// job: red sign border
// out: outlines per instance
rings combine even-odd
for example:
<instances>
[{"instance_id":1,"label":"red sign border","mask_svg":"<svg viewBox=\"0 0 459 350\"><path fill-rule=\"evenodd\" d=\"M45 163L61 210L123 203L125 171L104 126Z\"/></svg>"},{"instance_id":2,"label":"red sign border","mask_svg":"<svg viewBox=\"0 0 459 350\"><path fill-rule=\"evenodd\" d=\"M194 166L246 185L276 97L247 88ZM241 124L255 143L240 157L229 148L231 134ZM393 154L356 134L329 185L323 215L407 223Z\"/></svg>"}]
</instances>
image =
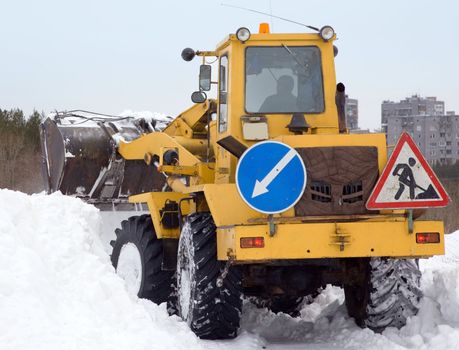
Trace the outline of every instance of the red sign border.
<instances>
[{"instance_id":1,"label":"red sign border","mask_svg":"<svg viewBox=\"0 0 459 350\"><path fill-rule=\"evenodd\" d=\"M442 185L413 140L408 133L403 132L397 143L391 156L385 167L374 188L366 204L366 208L370 210L381 209L413 209L418 208L441 207L448 205L449 201L449 197ZM430 200L413 202L409 201L401 202L397 202L377 203L376 200L382 189L400 153L402 148L405 143L407 143L419 161L439 193L441 200Z\"/></svg>"}]
</instances>

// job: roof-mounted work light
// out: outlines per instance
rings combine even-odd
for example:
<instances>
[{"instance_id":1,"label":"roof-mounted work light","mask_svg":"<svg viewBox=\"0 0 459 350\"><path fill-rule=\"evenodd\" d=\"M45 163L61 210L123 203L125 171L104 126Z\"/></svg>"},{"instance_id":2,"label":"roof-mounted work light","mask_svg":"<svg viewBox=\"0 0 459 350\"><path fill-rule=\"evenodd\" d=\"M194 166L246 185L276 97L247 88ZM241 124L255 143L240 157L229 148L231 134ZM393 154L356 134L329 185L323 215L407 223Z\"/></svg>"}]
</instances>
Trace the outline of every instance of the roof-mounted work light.
<instances>
[{"instance_id":1,"label":"roof-mounted work light","mask_svg":"<svg viewBox=\"0 0 459 350\"><path fill-rule=\"evenodd\" d=\"M237 39L243 43L250 39L251 34L248 28L244 27L241 27L236 31L236 35Z\"/></svg>"},{"instance_id":2,"label":"roof-mounted work light","mask_svg":"<svg viewBox=\"0 0 459 350\"><path fill-rule=\"evenodd\" d=\"M334 29L330 26L327 25L327 26L322 27L319 32L319 34L324 41L328 41L333 38L334 34L335 34Z\"/></svg>"}]
</instances>

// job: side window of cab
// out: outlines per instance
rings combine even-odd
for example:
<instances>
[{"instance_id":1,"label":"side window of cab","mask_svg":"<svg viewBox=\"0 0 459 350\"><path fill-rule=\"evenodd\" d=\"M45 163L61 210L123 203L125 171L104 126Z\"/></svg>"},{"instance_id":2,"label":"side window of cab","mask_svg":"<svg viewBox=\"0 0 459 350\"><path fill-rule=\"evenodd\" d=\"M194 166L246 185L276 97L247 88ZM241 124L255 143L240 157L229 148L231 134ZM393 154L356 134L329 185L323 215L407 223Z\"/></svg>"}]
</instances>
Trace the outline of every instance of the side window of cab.
<instances>
[{"instance_id":1,"label":"side window of cab","mask_svg":"<svg viewBox=\"0 0 459 350\"><path fill-rule=\"evenodd\" d=\"M220 133L227 131L228 121L228 105L227 107L228 99L228 84L229 72L228 59L227 55L220 57L219 82L219 104L218 125L218 129Z\"/></svg>"}]
</instances>

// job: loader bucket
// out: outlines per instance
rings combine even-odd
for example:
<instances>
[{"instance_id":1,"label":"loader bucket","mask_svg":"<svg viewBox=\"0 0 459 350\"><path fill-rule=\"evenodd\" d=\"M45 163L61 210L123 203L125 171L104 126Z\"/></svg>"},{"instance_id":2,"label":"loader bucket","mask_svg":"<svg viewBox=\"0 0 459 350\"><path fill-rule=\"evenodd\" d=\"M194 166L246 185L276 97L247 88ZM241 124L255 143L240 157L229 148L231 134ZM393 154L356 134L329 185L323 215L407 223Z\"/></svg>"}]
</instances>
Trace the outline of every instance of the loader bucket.
<instances>
[{"instance_id":1,"label":"loader bucket","mask_svg":"<svg viewBox=\"0 0 459 350\"><path fill-rule=\"evenodd\" d=\"M155 167L146 165L142 160L125 160L116 152L116 145L109 132L110 127L94 123L90 125L80 124L75 125L67 124L48 118L41 125L42 171L46 192L51 193L59 190L64 194L78 197L89 203L93 204L103 210L110 210L115 206L120 210L127 210L134 206L128 204L128 195L161 190L165 182L164 176L156 171ZM122 131L128 139L134 139L142 134L135 125L118 128L112 124L113 128L118 132Z\"/></svg>"}]
</instances>

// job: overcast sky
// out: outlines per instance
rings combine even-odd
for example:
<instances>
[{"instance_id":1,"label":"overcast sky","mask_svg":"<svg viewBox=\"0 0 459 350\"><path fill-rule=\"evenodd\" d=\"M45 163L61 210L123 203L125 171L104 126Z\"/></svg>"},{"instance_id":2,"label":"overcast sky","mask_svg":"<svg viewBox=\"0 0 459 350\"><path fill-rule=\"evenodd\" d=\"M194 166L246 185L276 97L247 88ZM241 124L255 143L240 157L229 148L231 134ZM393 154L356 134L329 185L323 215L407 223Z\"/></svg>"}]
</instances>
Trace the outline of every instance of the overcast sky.
<instances>
[{"instance_id":1,"label":"overcast sky","mask_svg":"<svg viewBox=\"0 0 459 350\"><path fill-rule=\"evenodd\" d=\"M187 64L179 55L185 46L207 51L213 49L220 40L242 25L257 33L259 22L271 21L269 17L221 6L220 1L88 0L69 1L63 0L0 0L0 109L21 108L28 113L35 109L45 112L78 108L118 114L126 109L152 111L175 115L190 105L190 94L197 86L199 59ZM338 36L339 55L336 59L337 79L345 83L349 96L359 99L360 127L373 129L380 126L380 103L386 99L398 100L410 95L436 96L446 102L446 109L459 111L459 1L427 1L423 0L345 1L339 0L317 1L269 0L244 1L240 0L224 0L230 4L248 7L319 27L328 24L334 27ZM302 32L306 28L274 19L272 32Z\"/></svg>"}]
</instances>

